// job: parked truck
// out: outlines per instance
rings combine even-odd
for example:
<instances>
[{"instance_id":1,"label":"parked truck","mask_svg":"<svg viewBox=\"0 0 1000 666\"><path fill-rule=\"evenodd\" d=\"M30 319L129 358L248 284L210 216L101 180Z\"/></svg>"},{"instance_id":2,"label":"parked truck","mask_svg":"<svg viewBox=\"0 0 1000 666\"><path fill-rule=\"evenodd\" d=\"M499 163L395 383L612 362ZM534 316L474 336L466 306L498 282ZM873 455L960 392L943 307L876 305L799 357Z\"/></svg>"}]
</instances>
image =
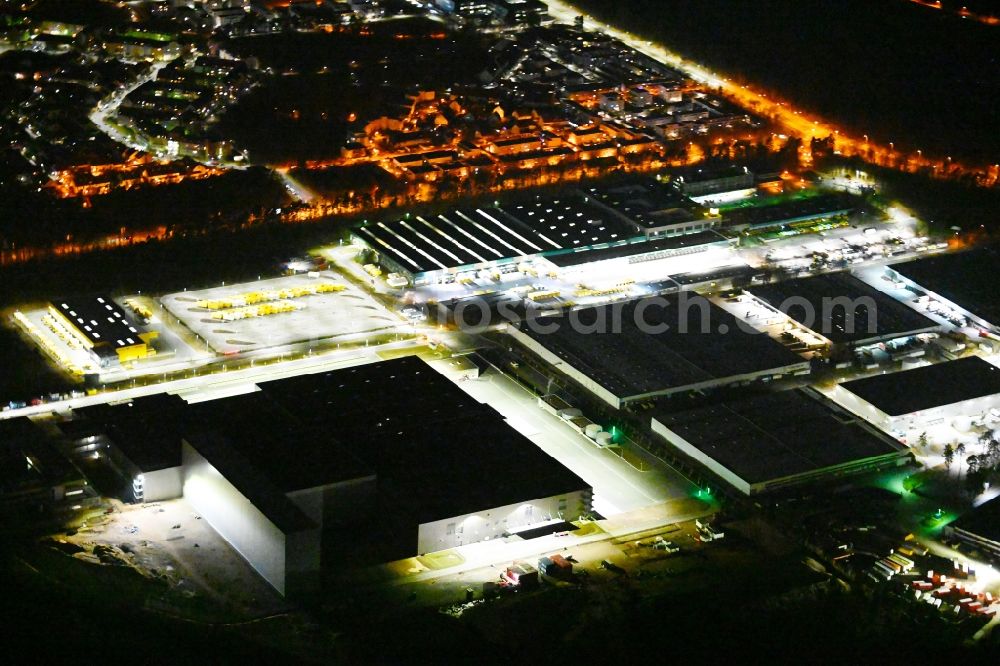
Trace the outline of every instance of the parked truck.
<instances>
[{"instance_id":1,"label":"parked truck","mask_svg":"<svg viewBox=\"0 0 1000 666\"><path fill-rule=\"evenodd\" d=\"M572 580L573 568L572 564L561 555L555 554L550 556L540 558L538 564L538 569L543 575L560 580Z\"/></svg>"},{"instance_id":2,"label":"parked truck","mask_svg":"<svg viewBox=\"0 0 1000 666\"><path fill-rule=\"evenodd\" d=\"M507 567L501 575L502 582L509 586L523 589L537 587L539 583L538 574L538 570L533 567L529 564L524 562L515 562Z\"/></svg>"},{"instance_id":3,"label":"parked truck","mask_svg":"<svg viewBox=\"0 0 1000 666\"><path fill-rule=\"evenodd\" d=\"M724 532L716 532L708 523L704 523L696 519L695 524L702 541L711 541L724 538Z\"/></svg>"}]
</instances>

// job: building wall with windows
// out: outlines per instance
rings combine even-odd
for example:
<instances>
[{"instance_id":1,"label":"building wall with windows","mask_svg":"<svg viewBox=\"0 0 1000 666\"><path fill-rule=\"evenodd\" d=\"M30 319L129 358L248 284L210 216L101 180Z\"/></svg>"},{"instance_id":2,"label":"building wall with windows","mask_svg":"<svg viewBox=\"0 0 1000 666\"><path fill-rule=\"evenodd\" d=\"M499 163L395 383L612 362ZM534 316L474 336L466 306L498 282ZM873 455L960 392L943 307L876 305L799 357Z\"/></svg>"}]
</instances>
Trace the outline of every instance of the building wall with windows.
<instances>
[{"instance_id":1,"label":"building wall with windows","mask_svg":"<svg viewBox=\"0 0 1000 666\"><path fill-rule=\"evenodd\" d=\"M534 524L554 519L560 519L568 521L576 520L590 513L592 504L592 492L589 488L576 491L458 516L421 524L418 529L417 542L417 552L423 554L501 537L506 533L510 533Z\"/></svg>"}]
</instances>

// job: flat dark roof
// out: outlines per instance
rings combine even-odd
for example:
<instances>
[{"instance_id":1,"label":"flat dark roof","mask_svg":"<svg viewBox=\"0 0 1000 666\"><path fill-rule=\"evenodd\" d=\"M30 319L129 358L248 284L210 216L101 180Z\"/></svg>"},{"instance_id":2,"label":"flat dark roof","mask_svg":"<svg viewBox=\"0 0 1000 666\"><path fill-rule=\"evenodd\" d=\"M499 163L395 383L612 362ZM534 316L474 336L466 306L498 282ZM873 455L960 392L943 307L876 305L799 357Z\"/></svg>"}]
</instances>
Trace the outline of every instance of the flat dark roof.
<instances>
[{"instance_id":1,"label":"flat dark roof","mask_svg":"<svg viewBox=\"0 0 1000 666\"><path fill-rule=\"evenodd\" d=\"M243 455L235 437L215 431L187 435L184 439L284 534L313 529L318 526L273 482L272 469L263 469Z\"/></svg>"},{"instance_id":2,"label":"flat dark roof","mask_svg":"<svg viewBox=\"0 0 1000 666\"><path fill-rule=\"evenodd\" d=\"M772 306L781 310L796 321L810 328L835 343L847 343L931 330L939 327L936 322L847 273L832 273L752 287L749 291ZM845 298L851 301L852 313L848 314L848 306L835 306L836 300ZM809 304L808 309L801 303L803 299ZM799 301L795 306L792 299Z\"/></svg>"},{"instance_id":3,"label":"flat dark roof","mask_svg":"<svg viewBox=\"0 0 1000 666\"><path fill-rule=\"evenodd\" d=\"M965 252L940 255L890 266L899 274L953 302L994 325L1000 325L1000 300L997 295L1000 284L1000 273L996 270L1000 264L1000 247L990 246Z\"/></svg>"},{"instance_id":4,"label":"flat dark roof","mask_svg":"<svg viewBox=\"0 0 1000 666\"><path fill-rule=\"evenodd\" d=\"M962 530L991 541L1000 542L1000 498L994 498L973 509L950 524L950 527Z\"/></svg>"},{"instance_id":5,"label":"flat dark roof","mask_svg":"<svg viewBox=\"0 0 1000 666\"><path fill-rule=\"evenodd\" d=\"M1000 368L976 356L972 356L959 359L889 374L877 375L843 383L841 386L890 416L897 416L1000 393Z\"/></svg>"},{"instance_id":6,"label":"flat dark roof","mask_svg":"<svg viewBox=\"0 0 1000 666\"><path fill-rule=\"evenodd\" d=\"M89 298L72 298L53 301L52 306L67 318L95 346L107 344L116 349L144 342L139 337L140 329L109 296L98 296Z\"/></svg>"},{"instance_id":7,"label":"flat dark roof","mask_svg":"<svg viewBox=\"0 0 1000 666\"><path fill-rule=\"evenodd\" d=\"M639 235L638 228L622 220L617 216L601 207L578 196L568 196L555 199L542 198L500 207L505 214L520 221L524 226L559 245L559 249L571 249L590 245L623 241ZM546 252L553 251L547 248Z\"/></svg>"},{"instance_id":8,"label":"flat dark roof","mask_svg":"<svg viewBox=\"0 0 1000 666\"><path fill-rule=\"evenodd\" d=\"M752 174L747 167L738 165L728 165L716 167L694 166L685 168L678 171L676 179L688 183L699 183L709 181L739 177Z\"/></svg>"},{"instance_id":9,"label":"flat dark roof","mask_svg":"<svg viewBox=\"0 0 1000 666\"><path fill-rule=\"evenodd\" d=\"M848 213L858 208L862 201L846 193L832 193L799 199L792 199L771 205L739 207L723 211L723 222L726 226L747 225L754 227L774 226L797 221L814 219Z\"/></svg>"},{"instance_id":10,"label":"flat dark roof","mask_svg":"<svg viewBox=\"0 0 1000 666\"><path fill-rule=\"evenodd\" d=\"M707 246L727 242L726 238L711 230L653 240L635 242L606 248L592 249L548 255L546 259L557 266L562 267L568 267L593 262L669 250L676 250L696 247L703 245Z\"/></svg>"},{"instance_id":11,"label":"flat dark roof","mask_svg":"<svg viewBox=\"0 0 1000 666\"><path fill-rule=\"evenodd\" d=\"M749 280L756 270L748 266L740 265L736 266L729 266L705 272L691 272L671 275L671 279L680 285L690 285L729 279L732 280Z\"/></svg>"},{"instance_id":12,"label":"flat dark roof","mask_svg":"<svg viewBox=\"0 0 1000 666\"><path fill-rule=\"evenodd\" d=\"M680 222L680 219L664 219L663 214L678 210L686 215L687 219L694 219L694 211L702 209L669 184L660 182L652 178L643 178L617 185L595 186L586 189L585 193L609 208L625 216L644 227L653 227L664 224Z\"/></svg>"},{"instance_id":13,"label":"flat dark roof","mask_svg":"<svg viewBox=\"0 0 1000 666\"><path fill-rule=\"evenodd\" d=\"M18 417L0 420L0 491L5 492L13 491L42 482L54 482L67 479L76 472L66 459L56 449L54 443L44 429L27 417ZM26 457L32 458L32 466L28 467Z\"/></svg>"},{"instance_id":14,"label":"flat dark roof","mask_svg":"<svg viewBox=\"0 0 1000 666\"><path fill-rule=\"evenodd\" d=\"M751 484L803 474L860 460L898 453L904 447L810 389L795 389L743 398L722 404L675 412L657 411L652 417L724 467Z\"/></svg>"},{"instance_id":15,"label":"flat dark roof","mask_svg":"<svg viewBox=\"0 0 1000 666\"><path fill-rule=\"evenodd\" d=\"M440 150L423 153L398 156L394 158L398 163L407 165L414 164L420 164L425 161L442 159L447 158L457 158L457 152L453 150Z\"/></svg>"},{"instance_id":16,"label":"flat dark roof","mask_svg":"<svg viewBox=\"0 0 1000 666\"><path fill-rule=\"evenodd\" d=\"M476 401L416 356L404 358L260 384L263 392L303 422L328 428L351 451L375 469L379 491L387 494L424 522L590 488L588 484L511 427L495 410Z\"/></svg>"},{"instance_id":17,"label":"flat dark roof","mask_svg":"<svg viewBox=\"0 0 1000 666\"><path fill-rule=\"evenodd\" d=\"M508 425L499 413L467 395L448 379L414 356L401 359L263 383L259 392L188 405L177 396L161 395L133 400L131 405L100 405L79 410L89 421L98 422L131 461L147 471L181 464L181 439L186 440L283 530L301 529L311 524L291 515L285 495L293 491L376 475L378 489L420 521L425 522L590 488L585 482Z\"/></svg>"},{"instance_id":18,"label":"flat dark roof","mask_svg":"<svg viewBox=\"0 0 1000 666\"><path fill-rule=\"evenodd\" d=\"M179 395L157 394L120 404L100 404L74 410L75 415L83 417L84 423L76 426L67 425L63 430L67 435L89 436L85 423L94 423L95 430L104 434L124 456L143 473L181 466L180 431L180 420L188 405Z\"/></svg>"},{"instance_id":19,"label":"flat dark roof","mask_svg":"<svg viewBox=\"0 0 1000 666\"><path fill-rule=\"evenodd\" d=\"M248 394L192 404L184 415L186 433L213 432L219 434L242 458L268 478L271 483L282 492L287 493L371 476L375 473L338 441L336 420L332 419L323 427L306 426L260 391Z\"/></svg>"},{"instance_id":20,"label":"flat dark roof","mask_svg":"<svg viewBox=\"0 0 1000 666\"><path fill-rule=\"evenodd\" d=\"M781 370L807 362L766 335L747 332L734 316L701 296L690 293L646 299L580 309L542 320L559 324L555 331L547 333L534 332L529 325L522 325L521 330L549 350L620 398L670 390L735 376ZM570 316L584 327L593 326L601 318L611 325L614 309L621 309L620 332L596 333L577 332L571 324ZM670 327L662 332L649 332L650 327ZM649 327L641 327L637 321L646 323Z\"/></svg>"},{"instance_id":21,"label":"flat dark roof","mask_svg":"<svg viewBox=\"0 0 1000 666\"><path fill-rule=\"evenodd\" d=\"M214 432L224 439L250 463L257 467L284 493L370 476L374 472L337 443L331 430L323 431L304 426L260 392L191 404L176 395L162 394L141 398L119 405L103 404L76 410L84 419L67 422L64 432L84 436L96 432L105 434L126 457L142 471L152 471L181 465L181 438Z\"/></svg>"}]
</instances>

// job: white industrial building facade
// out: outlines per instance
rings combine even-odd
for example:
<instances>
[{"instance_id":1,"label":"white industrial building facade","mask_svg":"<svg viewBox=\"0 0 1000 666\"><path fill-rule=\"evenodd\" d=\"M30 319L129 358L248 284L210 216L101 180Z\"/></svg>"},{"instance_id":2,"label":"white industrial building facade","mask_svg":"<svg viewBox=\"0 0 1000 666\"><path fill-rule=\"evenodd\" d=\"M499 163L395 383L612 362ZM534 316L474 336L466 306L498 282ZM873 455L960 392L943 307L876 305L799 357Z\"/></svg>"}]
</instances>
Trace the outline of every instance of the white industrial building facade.
<instances>
[{"instance_id":1,"label":"white industrial building facade","mask_svg":"<svg viewBox=\"0 0 1000 666\"><path fill-rule=\"evenodd\" d=\"M418 528L417 549L419 553L434 552L491 539L501 538L505 535L544 521L559 519L572 521L591 513L592 495L589 490L577 490L567 493L508 505L420 524Z\"/></svg>"},{"instance_id":2,"label":"white industrial building facade","mask_svg":"<svg viewBox=\"0 0 1000 666\"><path fill-rule=\"evenodd\" d=\"M449 380L415 356L353 368L265 383L249 394L190 404L175 396L152 396L121 405L81 409L70 428L78 439L99 438L108 452L107 460L129 491L124 496L131 501L158 501L183 497L278 593L300 597L318 591L329 549L341 553L352 546L339 535L354 534L359 542L374 542L387 533L394 547L381 562L493 539L550 519L573 520L590 514L592 488L508 425L498 413L468 396ZM383 402L396 406L390 415L378 407Z\"/></svg>"},{"instance_id":3,"label":"white industrial building facade","mask_svg":"<svg viewBox=\"0 0 1000 666\"><path fill-rule=\"evenodd\" d=\"M959 417L978 417L994 409L1000 409L1000 369L976 355L959 359L899 372L873 376L839 384L831 395L840 404L887 432L903 438L909 432L947 423Z\"/></svg>"},{"instance_id":4,"label":"white industrial building facade","mask_svg":"<svg viewBox=\"0 0 1000 666\"><path fill-rule=\"evenodd\" d=\"M231 469L229 479L191 443L184 441L182 448L183 496L216 531L266 580L282 595L306 593L317 588L321 569L322 513L309 517L295 499L277 494L259 495L253 499L247 496L251 493L234 485L231 477L244 475L247 471ZM306 489L296 496L305 506L316 505L308 499L323 495L324 488ZM223 464L239 466L239 462L231 461Z\"/></svg>"}]
</instances>

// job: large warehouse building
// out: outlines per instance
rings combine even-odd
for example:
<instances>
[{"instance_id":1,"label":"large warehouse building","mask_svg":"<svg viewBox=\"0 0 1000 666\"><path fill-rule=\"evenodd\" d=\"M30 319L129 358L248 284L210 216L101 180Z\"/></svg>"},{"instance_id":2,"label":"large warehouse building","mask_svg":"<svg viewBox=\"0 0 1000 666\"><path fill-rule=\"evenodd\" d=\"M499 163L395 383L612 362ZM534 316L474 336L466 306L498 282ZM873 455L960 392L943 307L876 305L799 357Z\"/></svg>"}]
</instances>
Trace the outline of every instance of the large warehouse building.
<instances>
[{"instance_id":1,"label":"large warehouse building","mask_svg":"<svg viewBox=\"0 0 1000 666\"><path fill-rule=\"evenodd\" d=\"M900 302L873 288L849 273L832 273L751 287L749 292L772 309L779 311L836 345L857 346L934 331L939 328L937 323Z\"/></svg>"},{"instance_id":2,"label":"large warehouse building","mask_svg":"<svg viewBox=\"0 0 1000 666\"><path fill-rule=\"evenodd\" d=\"M187 403L177 395L159 394L130 403L128 408L102 404L76 410L76 415L84 418L60 424L64 434L74 441L104 449L109 462L122 480L121 496L128 501L156 501L180 496L182 492L181 453L176 427L164 427L164 424L176 424L187 408Z\"/></svg>"},{"instance_id":3,"label":"large warehouse building","mask_svg":"<svg viewBox=\"0 0 1000 666\"><path fill-rule=\"evenodd\" d=\"M927 295L945 304L952 310L963 314L970 324L992 332L1000 331L1000 301L996 298L1000 285L996 269L1000 262L1000 247L990 246L966 252L943 254L914 261L893 265L885 269L888 275L901 281L904 287L916 295Z\"/></svg>"},{"instance_id":4,"label":"large warehouse building","mask_svg":"<svg viewBox=\"0 0 1000 666\"><path fill-rule=\"evenodd\" d=\"M375 261L387 270L402 276L415 285L435 284L527 269L540 273L560 270L566 255L573 255L573 265L586 261L635 256L640 261L699 251L717 245L728 245L728 241L714 233L706 233L715 222L692 217L675 207L674 214L685 214L682 222L647 216L637 220L591 197L581 194L559 199L535 199L517 204L470 209L456 209L437 215L408 215L402 219L369 223L353 230L353 240L372 251ZM655 243L664 236L704 233L698 243Z\"/></svg>"},{"instance_id":5,"label":"large warehouse building","mask_svg":"<svg viewBox=\"0 0 1000 666\"><path fill-rule=\"evenodd\" d=\"M618 215L625 221L639 226L647 238L683 235L705 231L718 227L722 221L718 215L710 215L708 210L690 200L671 185L652 178L638 179L622 184L589 187L584 192L586 196L600 207ZM754 178L750 175L751 184Z\"/></svg>"},{"instance_id":6,"label":"large warehouse building","mask_svg":"<svg viewBox=\"0 0 1000 666\"><path fill-rule=\"evenodd\" d=\"M542 200L506 207L459 209L431 217L418 216L366 225L355 230L355 239L377 253L379 262L388 269L406 276L415 284L437 283L465 273L504 268L516 271L518 263L544 254L571 251L587 247L603 247L627 243L641 234L612 214L574 198L563 200Z\"/></svg>"},{"instance_id":7,"label":"large warehouse building","mask_svg":"<svg viewBox=\"0 0 1000 666\"><path fill-rule=\"evenodd\" d=\"M979 506L950 524L945 529L946 533L966 543L983 553L995 563L1000 563L1000 498L994 498Z\"/></svg>"},{"instance_id":8,"label":"large warehouse building","mask_svg":"<svg viewBox=\"0 0 1000 666\"><path fill-rule=\"evenodd\" d=\"M401 359L262 384L255 393L188 405L170 395L139 399L127 404L83 409L68 429L81 439L96 438L107 449L109 463L120 476L125 496L138 501L183 496L279 593L294 594L314 589L323 566L340 558L376 553L380 562L494 538L551 519L573 520L590 513L592 490L586 483L509 426L495 410L475 401L442 375L414 356Z\"/></svg>"},{"instance_id":9,"label":"large warehouse building","mask_svg":"<svg viewBox=\"0 0 1000 666\"><path fill-rule=\"evenodd\" d=\"M736 207L728 209L723 213L723 225L729 229L743 231L752 230L757 231L818 221L824 219L851 215L864 206L864 200L842 192L834 192L800 198L789 199L771 205Z\"/></svg>"},{"instance_id":10,"label":"large warehouse building","mask_svg":"<svg viewBox=\"0 0 1000 666\"><path fill-rule=\"evenodd\" d=\"M548 519L574 520L590 512L592 488L508 425L496 410L473 399L446 378L415 356L402 359L262 384L262 391L305 423L336 429L338 438L376 471L381 501L391 505L410 527L397 530L398 556L435 551L497 537L520 528Z\"/></svg>"},{"instance_id":11,"label":"large warehouse building","mask_svg":"<svg viewBox=\"0 0 1000 666\"><path fill-rule=\"evenodd\" d=\"M279 593L292 594L313 588L319 573L323 524L334 522L345 509L374 494L374 474L354 457L334 445L330 437L302 427L258 392L248 395L189 405L177 396L156 395L119 405L104 404L77 410L81 419L63 423L63 431L74 440L96 444L120 479L121 495L130 501L145 502L165 500L183 496ZM296 448L292 456L287 449L291 444Z\"/></svg>"},{"instance_id":12,"label":"large warehouse building","mask_svg":"<svg viewBox=\"0 0 1000 666\"><path fill-rule=\"evenodd\" d=\"M150 344L157 336L156 331L141 331L138 326L110 297L99 296L92 298L79 298L60 300L49 304L49 311L68 335L89 351L101 368L145 358L153 352Z\"/></svg>"},{"instance_id":13,"label":"large warehouse building","mask_svg":"<svg viewBox=\"0 0 1000 666\"><path fill-rule=\"evenodd\" d=\"M978 357L972 356L960 359L893 373L872 376L839 384L832 395L838 402L884 430L901 437L911 430L942 424L958 416L977 416L1000 406L1000 368Z\"/></svg>"},{"instance_id":14,"label":"large warehouse building","mask_svg":"<svg viewBox=\"0 0 1000 666\"><path fill-rule=\"evenodd\" d=\"M686 293L653 299L645 299L573 310L507 328L511 336L542 359L616 408L633 401L695 390L776 378L785 375L809 373L810 364L768 336L753 332L731 314L701 296Z\"/></svg>"},{"instance_id":15,"label":"large warehouse building","mask_svg":"<svg viewBox=\"0 0 1000 666\"><path fill-rule=\"evenodd\" d=\"M704 465L742 493L751 495L906 463L910 459L906 448L861 420L853 417L819 394L809 389L797 389L752 396L720 404L673 412L661 410L652 417L651 428L683 453Z\"/></svg>"}]
</instances>

